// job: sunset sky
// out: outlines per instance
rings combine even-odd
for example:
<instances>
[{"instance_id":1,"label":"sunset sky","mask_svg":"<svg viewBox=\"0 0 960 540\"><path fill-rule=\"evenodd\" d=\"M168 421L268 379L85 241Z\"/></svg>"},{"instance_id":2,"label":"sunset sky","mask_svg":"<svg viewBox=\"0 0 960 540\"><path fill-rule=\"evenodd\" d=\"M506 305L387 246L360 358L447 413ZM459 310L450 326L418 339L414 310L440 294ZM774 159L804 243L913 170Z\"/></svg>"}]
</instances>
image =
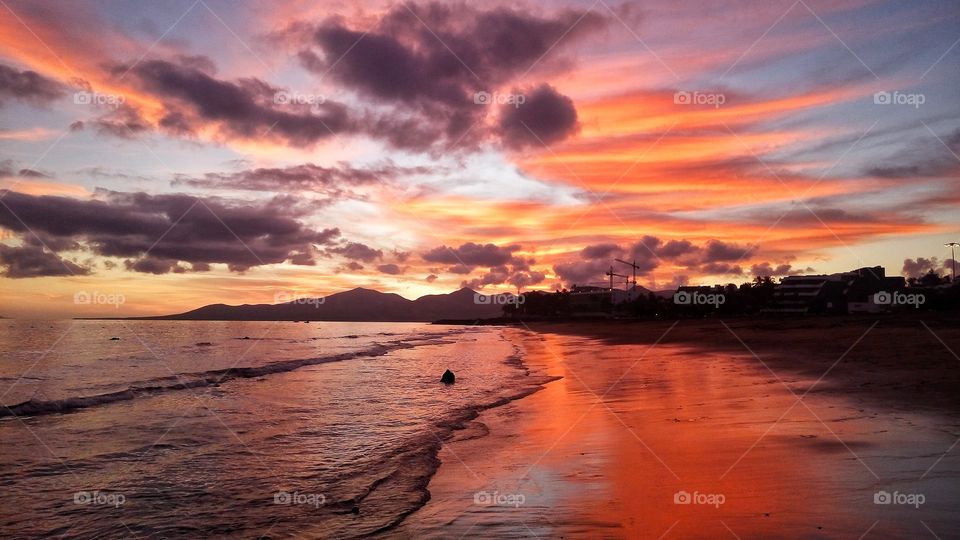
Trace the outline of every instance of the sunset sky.
<instances>
[{"instance_id":1,"label":"sunset sky","mask_svg":"<svg viewBox=\"0 0 960 540\"><path fill-rule=\"evenodd\" d=\"M166 314L214 303L273 303L279 295L324 295L360 286L416 297L469 286L494 292L599 283L614 257L637 260L643 274L639 284L658 291L684 283L741 283L759 275L832 272L882 264L894 276L944 269L951 255L943 242L960 241L960 5L955 0L906 2L853 0L580 2L443 3L174 0L159 2L79 2L3 0L0 4L0 315L26 317ZM123 304L76 304L77 292L123 297Z\"/></svg>"}]
</instances>

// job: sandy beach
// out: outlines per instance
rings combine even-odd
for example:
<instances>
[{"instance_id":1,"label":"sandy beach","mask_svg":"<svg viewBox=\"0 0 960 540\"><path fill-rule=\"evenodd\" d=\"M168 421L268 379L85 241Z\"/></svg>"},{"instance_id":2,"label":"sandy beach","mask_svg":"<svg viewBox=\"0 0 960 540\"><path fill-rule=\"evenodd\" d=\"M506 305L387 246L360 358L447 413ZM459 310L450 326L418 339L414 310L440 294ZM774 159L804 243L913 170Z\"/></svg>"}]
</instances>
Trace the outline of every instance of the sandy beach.
<instances>
[{"instance_id":1,"label":"sandy beach","mask_svg":"<svg viewBox=\"0 0 960 540\"><path fill-rule=\"evenodd\" d=\"M951 319L877 320L847 318L776 321L746 320L698 320L646 323L556 324L506 330L524 349L524 360L533 373L563 376L538 393L484 413L440 450L441 467L430 483L431 501L409 517L394 533L405 537L727 538L958 538L960 522L951 503L960 493L960 462L954 449L960 430L956 393L960 331Z\"/></svg>"}]
</instances>

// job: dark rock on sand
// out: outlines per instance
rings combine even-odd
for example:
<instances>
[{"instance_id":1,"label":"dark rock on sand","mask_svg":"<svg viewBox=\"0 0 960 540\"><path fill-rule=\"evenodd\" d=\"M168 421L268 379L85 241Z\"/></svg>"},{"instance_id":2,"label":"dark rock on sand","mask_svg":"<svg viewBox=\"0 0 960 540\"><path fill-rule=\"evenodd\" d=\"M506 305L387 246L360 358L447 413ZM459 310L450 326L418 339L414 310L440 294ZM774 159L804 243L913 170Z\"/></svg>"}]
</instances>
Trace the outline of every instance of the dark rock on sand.
<instances>
[{"instance_id":1,"label":"dark rock on sand","mask_svg":"<svg viewBox=\"0 0 960 540\"><path fill-rule=\"evenodd\" d=\"M110 340L112 341L116 340L120 340L120 338L118 337L111 337Z\"/></svg>"},{"instance_id":2,"label":"dark rock on sand","mask_svg":"<svg viewBox=\"0 0 960 540\"><path fill-rule=\"evenodd\" d=\"M441 382L445 384L453 384L455 381L455 374L451 371L448 368L444 373L441 378Z\"/></svg>"}]
</instances>

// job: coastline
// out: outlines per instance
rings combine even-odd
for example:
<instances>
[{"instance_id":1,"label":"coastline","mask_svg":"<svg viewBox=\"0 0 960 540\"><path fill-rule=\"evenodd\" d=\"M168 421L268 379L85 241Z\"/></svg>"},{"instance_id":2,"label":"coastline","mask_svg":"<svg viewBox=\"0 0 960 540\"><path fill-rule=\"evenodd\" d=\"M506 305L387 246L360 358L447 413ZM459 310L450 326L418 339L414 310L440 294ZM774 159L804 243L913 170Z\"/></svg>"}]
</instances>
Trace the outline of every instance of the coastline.
<instances>
[{"instance_id":1,"label":"coastline","mask_svg":"<svg viewBox=\"0 0 960 540\"><path fill-rule=\"evenodd\" d=\"M694 346L705 350L743 355L774 377L797 376L814 379L807 387L797 387L796 392L827 393L913 411L919 410L960 415L960 316L930 312L916 315L877 317L860 316L775 319L751 318L662 321L579 323L532 323L528 328L535 332L573 335L596 339L606 345L650 345L656 343Z\"/></svg>"},{"instance_id":2,"label":"coastline","mask_svg":"<svg viewBox=\"0 0 960 540\"><path fill-rule=\"evenodd\" d=\"M703 320L662 323L538 323L525 330L504 330L524 348L524 362L531 372L563 376L539 392L481 413L465 431L455 432L439 451L441 464L428 485L432 499L392 531L400 537L662 537L770 537L859 537L869 529L876 538L927 534L926 525L943 537L960 526L948 502L957 494L960 465L948 450L960 432L955 400L942 399L955 380L949 372L950 351L916 321L882 321L863 337L873 320L741 320ZM873 505L872 496L879 489L933 493L920 512ZM893 365L925 333L944 353L929 351L905 370ZM723 506L674 505L673 496L682 491L724 495ZM959 331L928 320L929 327L952 349ZM914 392L916 383L936 378L920 387L934 390L929 396ZM919 373L919 379L906 377L902 371ZM802 406L791 406L806 391Z\"/></svg>"}]
</instances>

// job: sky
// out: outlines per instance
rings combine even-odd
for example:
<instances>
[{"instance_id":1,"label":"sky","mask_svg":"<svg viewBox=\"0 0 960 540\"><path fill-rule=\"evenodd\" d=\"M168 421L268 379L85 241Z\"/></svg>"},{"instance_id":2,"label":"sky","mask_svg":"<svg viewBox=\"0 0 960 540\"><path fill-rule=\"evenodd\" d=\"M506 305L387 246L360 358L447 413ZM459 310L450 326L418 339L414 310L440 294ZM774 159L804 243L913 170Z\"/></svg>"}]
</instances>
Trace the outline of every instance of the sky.
<instances>
[{"instance_id":1,"label":"sky","mask_svg":"<svg viewBox=\"0 0 960 540\"><path fill-rule=\"evenodd\" d=\"M682 284L743 283L757 276L836 272L881 264L890 276L948 271L951 255L944 242L959 241L960 165L960 5L954 1L785 0L745 1L362 2L172 0L161 2L2 0L0 18L0 316L35 318L153 315L179 312L212 303L265 303L329 294L361 286L414 298L468 287L499 292L602 284L615 258L636 261L639 285L661 291Z\"/></svg>"}]
</instances>

